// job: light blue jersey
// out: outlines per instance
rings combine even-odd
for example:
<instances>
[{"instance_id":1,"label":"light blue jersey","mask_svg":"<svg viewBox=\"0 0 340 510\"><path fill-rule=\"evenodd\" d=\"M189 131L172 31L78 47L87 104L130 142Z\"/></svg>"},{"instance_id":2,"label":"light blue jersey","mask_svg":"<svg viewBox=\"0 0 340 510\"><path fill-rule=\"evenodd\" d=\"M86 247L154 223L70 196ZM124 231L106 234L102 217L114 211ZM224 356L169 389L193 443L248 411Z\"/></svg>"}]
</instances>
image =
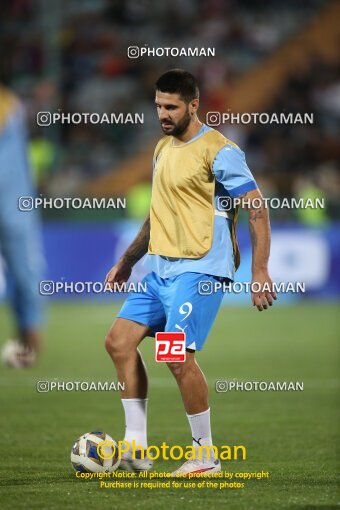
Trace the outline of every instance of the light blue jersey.
<instances>
[{"instance_id":1,"label":"light blue jersey","mask_svg":"<svg viewBox=\"0 0 340 510\"><path fill-rule=\"evenodd\" d=\"M200 273L229 278L233 281L235 272L231 232L231 220L227 218L228 214L222 211L224 203L223 197L235 198L257 188L254 178L246 163L244 152L235 146L228 144L218 152L214 161L212 171L216 178L215 195L215 211L214 230L212 247L208 253L200 259L178 258L173 258L156 255L148 255L148 263L151 270L162 278L170 278L186 272ZM191 143L212 128L203 124L201 130L187 144Z\"/></svg>"}]
</instances>

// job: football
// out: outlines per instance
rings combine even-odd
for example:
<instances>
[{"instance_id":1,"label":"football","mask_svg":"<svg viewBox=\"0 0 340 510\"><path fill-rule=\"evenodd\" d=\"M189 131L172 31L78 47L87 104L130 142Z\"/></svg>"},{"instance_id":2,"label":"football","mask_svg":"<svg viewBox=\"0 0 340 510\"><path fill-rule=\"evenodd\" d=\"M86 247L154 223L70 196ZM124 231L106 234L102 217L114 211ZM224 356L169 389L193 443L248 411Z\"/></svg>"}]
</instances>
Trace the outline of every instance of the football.
<instances>
[{"instance_id":1,"label":"football","mask_svg":"<svg viewBox=\"0 0 340 510\"><path fill-rule=\"evenodd\" d=\"M14 368L23 368L28 367L34 363L36 358L35 353L16 340L8 340L4 345L1 351L1 357L3 364L9 367Z\"/></svg>"},{"instance_id":2,"label":"football","mask_svg":"<svg viewBox=\"0 0 340 510\"><path fill-rule=\"evenodd\" d=\"M94 431L82 435L74 444L71 450L71 462L74 469L81 472L111 472L116 470L120 464L120 460L118 457L118 450L116 442L106 433ZM105 445L101 446L101 451L98 452L98 444L105 440Z\"/></svg>"}]
</instances>

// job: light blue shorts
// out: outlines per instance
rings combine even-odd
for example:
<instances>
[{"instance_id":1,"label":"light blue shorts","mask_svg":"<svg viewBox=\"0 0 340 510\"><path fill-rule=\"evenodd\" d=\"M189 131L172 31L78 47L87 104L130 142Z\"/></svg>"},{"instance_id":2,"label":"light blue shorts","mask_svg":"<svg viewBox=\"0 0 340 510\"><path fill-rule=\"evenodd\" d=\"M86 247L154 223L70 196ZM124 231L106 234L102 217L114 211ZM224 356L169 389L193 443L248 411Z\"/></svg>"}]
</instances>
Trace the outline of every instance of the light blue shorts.
<instances>
[{"instance_id":1,"label":"light blue shorts","mask_svg":"<svg viewBox=\"0 0 340 510\"><path fill-rule=\"evenodd\" d=\"M210 293L206 291L209 286L213 287L215 282L223 280L217 276L188 272L169 278L164 279L151 271L141 282L147 286L146 292L131 293L124 303L117 317L131 320L150 327L153 337L156 332L186 332L186 347L193 350L201 350L215 319L223 298L223 292L222 288Z\"/></svg>"}]
</instances>

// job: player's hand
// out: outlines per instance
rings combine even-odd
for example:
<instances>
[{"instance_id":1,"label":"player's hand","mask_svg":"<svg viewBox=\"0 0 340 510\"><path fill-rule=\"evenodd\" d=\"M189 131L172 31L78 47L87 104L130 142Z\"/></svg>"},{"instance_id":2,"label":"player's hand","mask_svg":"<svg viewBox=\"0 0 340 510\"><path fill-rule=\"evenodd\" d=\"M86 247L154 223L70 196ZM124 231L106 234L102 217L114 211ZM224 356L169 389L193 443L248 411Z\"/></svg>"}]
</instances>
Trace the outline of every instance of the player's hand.
<instances>
[{"instance_id":1,"label":"player's hand","mask_svg":"<svg viewBox=\"0 0 340 510\"><path fill-rule=\"evenodd\" d=\"M277 299L276 293L273 289L273 283L267 271L259 271L253 273L252 284L252 290L251 295L253 306L256 306L259 311L262 311L273 305L273 300Z\"/></svg>"},{"instance_id":2,"label":"player's hand","mask_svg":"<svg viewBox=\"0 0 340 510\"><path fill-rule=\"evenodd\" d=\"M109 284L113 290L114 282L120 285L127 282L131 275L132 270L132 266L128 265L129 264L122 262L124 261L120 261L114 265L108 273L107 273L105 281L105 285Z\"/></svg>"}]
</instances>

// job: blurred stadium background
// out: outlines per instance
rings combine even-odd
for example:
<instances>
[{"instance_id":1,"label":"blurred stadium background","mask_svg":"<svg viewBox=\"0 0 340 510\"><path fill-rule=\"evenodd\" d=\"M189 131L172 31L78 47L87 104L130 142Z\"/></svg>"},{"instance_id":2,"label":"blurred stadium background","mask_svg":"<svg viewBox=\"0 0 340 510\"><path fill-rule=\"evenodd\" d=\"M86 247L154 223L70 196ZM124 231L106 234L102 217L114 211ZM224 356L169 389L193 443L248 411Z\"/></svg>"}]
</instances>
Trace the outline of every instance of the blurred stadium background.
<instances>
[{"instance_id":1,"label":"blurred stadium background","mask_svg":"<svg viewBox=\"0 0 340 510\"><path fill-rule=\"evenodd\" d=\"M340 291L339 256L340 176L339 170L340 92L339 60L340 44L339 23L339 2L323 0L297 1L265 0L261 2L221 0L160 3L154 7L149 0L50 1L15 0L2 2L1 36L1 82L21 98L26 108L29 130L29 158L37 192L47 197L93 196L127 197L127 209L111 210L67 209L42 211L44 248L47 265L45 278L49 280L100 280L135 233L137 226L147 209L150 193L151 161L154 145L161 134L153 102L153 82L165 69L181 66L197 75L201 88L201 121L207 111L314 113L313 125L279 125L273 124L221 125L219 129L245 150L248 163L266 197L317 197L325 199L325 209L311 210L276 209L271 211L273 230L272 271L276 279L306 280L307 293L338 298ZM40 128L36 121L37 111L66 112L135 112L144 114L144 125L122 124L118 125L60 124ZM216 58L159 57L127 58L127 47L144 46L216 47ZM249 241L241 218L239 233L243 250L243 262L239 278L246 277L249 266ZM4 278L0 278L0 296L5 292Z\"/></svg>"},{"instance_id":2,"label":"blurred stadium background","mask_svg":"<svg viewBox=\"0 0 340 510\"><path fill-rule=\"evenodd\" d=\"M207 111L314 113L313 125L223 125L218 128L246 152L247 161L266 197L324 197L325 210L271 210L273 238L270 270L276 281L305 281L306 294L283 296L267 318L250 316L249 296L228 296L225 301L236 305L231 314L226 307L220 314L210 342L201 359L212 389L216 378L310 380L309 390L300 395L234 395L222 400L212 394L217 443L224 442L227 423L229 444L244 441L251 449L250 470L272 468L277 477L268 490L253 486L246 497L232 496L232 509L312 508L304 505L336 503L332 486L336 418L336 339L339 327L335 309L340 296L340 2L336 0L196 0L161 2L146 0L2 0L1 5L0 36L0 121L6 120L8 90L20 98L27 114L29 163L36 194L48 197L127 197L127 208L114 210L64 209L39 211L45 263L40 262L41 278L46 280L101 281L134 236L147 209L150 195L152 152L161 133L153 101L153 83L167 68L182 67L197 75L201 90L201 121ZM106 394L35 394L34 386L36 379L111 380L113 368L104 351L102 340L119 307L118 301L111 308L112 295L60 295L43 298L48 304L45 345L40 364L20 374L6 368L1 380L3 404L3 437L8 440L5 451L8 507L15 502L18 508L74 508L74 499L62 491L55 495L53 482L71 491L67 461L72 441L83 432L100 426L116 438L123 426L117 394L114 425ZM180 403L170 375L153 363L153 351L150 342L143 349L150 367L152 400L150 430L153 441L187 441L186 423L178 421ZM66 112L143 112L144 125L36 125L37 111ZM217 48L215 58L146 57L127 59L128 46ZM9 290L5 264L0 258L0 343L13 334L5 299ZM251 254L246 217L241 215L238 227L242 258L237 280L249 280ZM131 493L120 504L119 508L154 508L147 499ZM222 508L223 494L214 501L201 492L201 504L195 495L196 508ZM78 504L99 503L94 493L77 485ZM214 345L225 351L225 331L238 341L230 342L226 356L217 359ZM171 494L161 496L165 508L179 508L180 501ZM101 508L111 508L111 495L101 495ZM141 262L133 273L136 281L146 269ZM15 489L27 479L24 498ZM0 180L0 193L7 194L6 180ZM21 444L28 428L31 444ZM290 497L280 495L280 490L290 492ZM17 443L21 449L19 469ZM239 323L246 329L240 335ZM29 212L20 212L22 220Z\"/></svg>"}]
</instances>

